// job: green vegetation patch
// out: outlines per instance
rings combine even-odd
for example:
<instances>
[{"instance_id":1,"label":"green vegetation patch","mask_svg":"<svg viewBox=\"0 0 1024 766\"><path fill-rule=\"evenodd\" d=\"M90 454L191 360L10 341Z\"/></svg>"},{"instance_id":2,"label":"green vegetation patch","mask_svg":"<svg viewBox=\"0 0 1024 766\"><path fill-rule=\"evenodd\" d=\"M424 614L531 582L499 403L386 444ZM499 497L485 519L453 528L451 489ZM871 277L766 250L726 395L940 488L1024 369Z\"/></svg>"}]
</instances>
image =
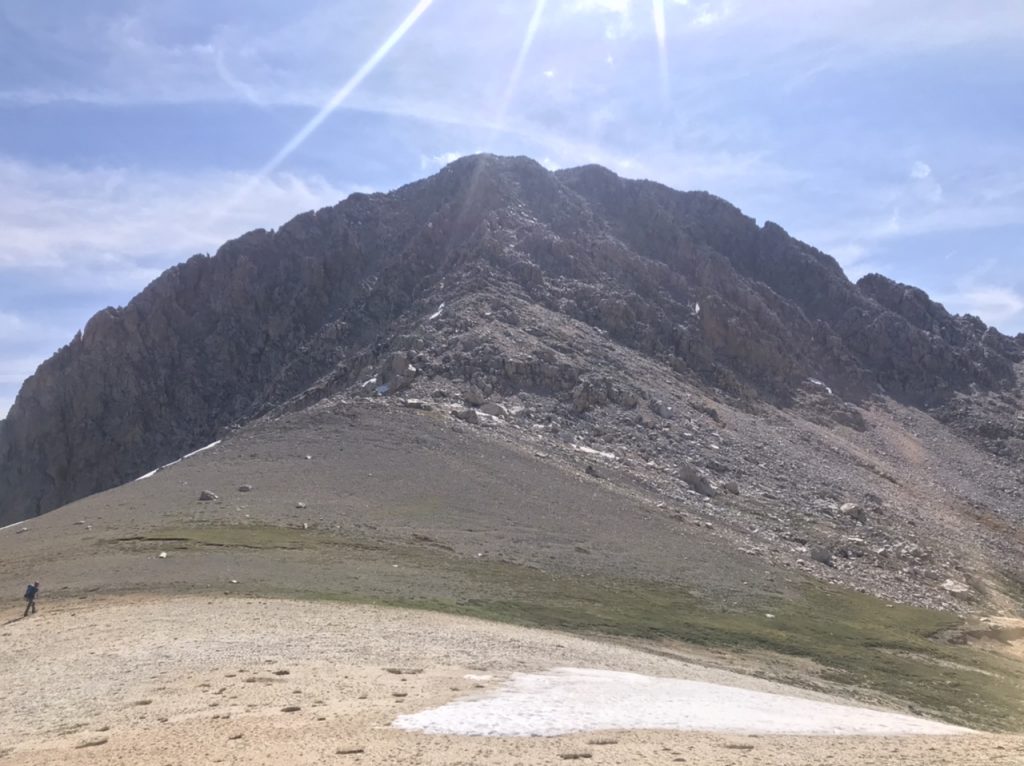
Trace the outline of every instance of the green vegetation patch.
<instances>
[{"instance_id":1,"label":"green vegetation patch","mask_svg":"<svg viewBox=\"0 0 1024 766\"><path fill-rule=\"evenodd\" d=\"M907 702L913 711L972 728L997 731L1024 731L1024 666L1002 655L940 640L935 636L962 626L955 614L886 603L872 596L811 582L795 600L773 600L757 612L723 609L680 588L665 585L551 575L531 568L496 562L471 562L451 559L443 565L462 572L469 596L462 597L311 593L287 594L307 598L337 598L416 608L588 635L679 641L710 648L767 652L809 659L822 668L822 679L882 694ZM413 569L413 576L429 583L429 574Z\"/></svg>"},{"instance_id":2,"label":"green vegetation patch","mask_svg":"<svg viewBox=\"0 0 1024 766\"><path fill-rule=\"evenodd\" d=\"M462 557L432 545L390 544L321 531L260 524L185 524L121 543L193 548L212 546L260 550L344 549L347 555L320 560L322 577L300 590L284 570L261 595L361 602L430 610L593 636L640 638L659 643L669 640L718 649L767 652L812 660L826 680L904 700L913 710L957 724L985 730L1024 731L1024 666L1003 655L939 639L962 630L961 620L954 614L887 603L874 597L809 580L790 597L771 597L750 606L750 594L740 594L748 605L728 608L679 586L544 571L528 566L490 559Z\"/></svg>"}]
</instances>

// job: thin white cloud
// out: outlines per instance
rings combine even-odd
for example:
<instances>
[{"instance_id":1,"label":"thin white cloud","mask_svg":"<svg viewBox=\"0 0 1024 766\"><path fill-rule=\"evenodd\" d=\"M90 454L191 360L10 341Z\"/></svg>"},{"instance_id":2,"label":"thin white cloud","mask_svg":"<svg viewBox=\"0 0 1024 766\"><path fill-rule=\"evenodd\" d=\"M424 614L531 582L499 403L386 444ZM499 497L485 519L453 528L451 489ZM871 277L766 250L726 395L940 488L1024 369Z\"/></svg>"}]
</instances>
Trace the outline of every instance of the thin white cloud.
<instances>
[{"instance_id":1,"label":"thin white cloud","mask_svg":"<svg viewBox=\"0 0 1024 766\"><path fill-rule=\"evenodd\" d=\"M989 325L1011 332L1014 327L1024 329L1024 285L999 284L995 281L1002 270L997 258L988 258L977 264L969 271L958 276L954 281L953 289L945 291L940 297L942 303L955 312L972 314L979 317Z\"/></svg>"},{"instance_id":2,"label":"thin white cloud","mask_svg":"<svg viewBox=\"0 0 1024 766\"><path fill-rule=\"evenodd\" d=\"M1020 319L1024 312L1024 295L1012 288L990 285L976 285L948 300L957 312L966 312L981 317L986 323L997 327L1011 321Z\"/></svg>"},{"instance_id":3,"label":"thin white cloud","mask_svg":"<svg viewBox=\"0 0 1024 766\"><path fill-rule=\"evenodd\" d=\"M330 98L321 106L319 110L260 170L251 184L255 185L261 179L275 170L316 131L329 116L344 104L369 75L374 71L430 7L434 0L419 0L406 17Z\"/></svg>"},{"instance_id":4,"label":"thin white cloud","mask_svg":"<svg viewBox=\"0 0 1024 766\"><path fill-rule=\"evenodd\" d=\"M171 265L196 252L205 252L252 228L277 226L300 212L336 203L353 189L341 189L319 178L301 178L287 173L261 178L233 208L225 209L223 203L252 180L247 174L219 171L179 174L104 167L80 169L63 166L35 165L0 156L0 198L6 201L0 209L0 228L5 234L0 256L0 269L93 268L137 284L155 276L154 270Z\"/></svg>"},{"instance_id":5,"label":"thin white cloud","mask_svg":"<svg viewBox=\"0 0 1024 766\"><path fill-rule=\"evenodd\" d=\"M835 258L844 269L849 273L851 269L857 267L870 257L870 251L864 244L851 242L832 245L828 250L829 255Z\"/></svg>"},{"instance_id":6,"label":"thin white cloud","mask_svg":"<svg viewBox=\"0 0 1024 766\"><path fill-rule=\"evenodd\" d=\"M267 102L253 85L238 78L229 67L223 50L216 49L214 55L215 68L220 79L231 89L242 96L244 100L259 106L265 106Z\"/></svg>"},{"instance_id":7,"label":"thin white cloud","mask_svg":"<svg viewBox=\"0 0 1024 766\"><path fill-rule=\"evenodd\" d=\"M279 173L259 180L235 208L223 209L223 200L231 198L250 178L242 174L216 171L180 175L103 167L86 169L28 164L0 156L0 231L5 232L0 252L0 280L21 279L34 283L40 300L45 301L61 290L127 298L167 269L197 252L211 252L225 241L254 228L274 228L299 213L336 203L349 192L321 180ZM0 312L0 417L6 414L18 386L59 346L69 341L80 326L72 314L47 325L6 308ZM82 305L82 317L92 313L86 302Z\"/></svg>"},{"instance_id":8,"label":"thin white cloud","mask_svg":"<svg viewBox=\"0 0 1024 766\"><path fill-rule=\"evenodd\" d=\"M421 170L428 171L436 170L447 165L470 152L464 152L450 151L431 156L421 155L420 160Z\"/></svg>"},{"instance_id":9,"label":"thin white cloud","mask_svg":"<svg viewBox=\"0 0 1024 766\"><path fill-rule=\"evenodd\" d=\"M3 310L0 313L0 343L4 349L21 349L41 343L57 342L63 338L64 332L59 328L20 315L14 312ZM0 353L0 382L4 382L5 371L9 371L12 365L19 373L34 357L17 356L13 360L3 358Z\"/></svg>"},{"instance_id":10,"label":"thin white cloud","mask_svg":"<svg viewBox=\"0 0 1024 766\"><path fill-rule=\"evenodd\" d=\"M728 19L733 14L733 9L730 3L703 3L695 8L696 12L689 23L695 27L709 27L720 23ZM681 3L688 6L690 3Z\"/></svg>"},{"instance_id":11,"label":"thin white cloud","mask_svg":"<svg viewBox=\"0 0 1024 766\"><path fill-rule=\"evenodd\" d=\"M23 355L13 354L0 357L0 386L13 385L19 385L28 377L33 374L40 364L55 351L55 347L30 355ZM62 341L67 342L71 337L70 335Z\"/></svg>"},{"instance_id":12,"label":"thin white cloud","mask_svg":"<svg viewBox=\"0 0 1024 766\"><path fill-rule=\"evenodd\" d=\"M607 40L616 40L627 36L633 33L634 29L632 18L635 0L562 0L563 12L573 15L584 14L597 14L604 18L604 35Z\"/></svg>"},{"instance_id":13,"label":"thin white cloud","mask_svg":"<svg viewBox=\"0 0 1024 766\"><path fill-rule=\"evenodd\" d=\"M26 331L26 324L22 318L14 314L0 311L0 341L8 341L23 337Z\"/></svg>"},{"instance_id":14,"label":"thin white cloud","mask_svg":"<svg viewBox=\"0 0 1024 766\"><path fill-rule=\"evenodd\" d=\"M943 188L936 178L930 165L919 160L913 163L909 175L912 191L924 201L932 203L939 203L943 197Z\"/></svg>"},{"instance_id":15,"label":"thin white cloud","mask_svg":"<svg viewBox=\"0 0 1024 766\"><path fill-rule=\"evenodd\" d=\"M15 353L3 353L2 349L8 345L4 339L0 339L3 344L0 348L0 419L4 419L13 403L18 390L24 381L35 372L39 365L49 357L59 344L66 342L71 338L69 334L67 337L46 340L38 339L34 342L38 352L28 356Z\"/></svg>"},{"instance_id":16,"label":"thin white cloud","mask_svg":"<svg viewBox=\"0 0 1024 766\"><path fill-rule=\"evenodd\" d=\"M502 126L473 106L441 101L398 100L368 95L352 107L368 112L406 118L477 131L483 145L473 152L488 151L501 153L503 145L529 146L533 156L543 156L562 168L585 164L600 164L618 173L635 178L655 179L680 189L697 189L723 193L728 189L765 189L775 194L780 185L806 179L805 173L784 166L764 154L756 152L735 152L722 149L703 151L653 142L644 146L641 154L627 154L602 142L552 129L538 121L520 117L508 118ZM422 169L442 166L443 154L432 159L420 157Z\"/></svg>"},{"instance_id":17,"label":"thin white cloud","mask_svg":"<svg viewBox=\"0 0 1024 766\"><path fill-rule=\"evenodd\" d=\"M817 227L807 226L798 233L800 237L835 256L844 266L866 261L877 244L943 233L979 231L1019 225L1024 219L1024 176L1003 169L996 178L983 175L963 177L947 191L939 182L936 172L929 164L919 160L913 163L902 180L881 188L866 187L858 199L846 199L852 210L833 210L829 222Z\"/></svg>"},{"instance_id":18,"label":"thin white cloud","mask_svg":"<svg viewBox=\"0 0 1024 766\"><path fill-rule=\"evenodd\" d=\"M59 50L73 41L77 73L64 78L0 85L0 100L30 103L70 100L104 103L173 103L236 100L250 103L322 106L336 90L338 82L356 69L388 30L380 24L408 11L411 1L379 2L362 9L351 3L320 3L292 6L279 14L253 14L221 19L215 10L186 1L172 8L135 8L131 16L116 16L85 26L77 37L67 27L57 36L49 19L17 32L30 35L36 51ZM713 92L719 80L761 68L805 62L799 71L827 71L838 66L863 66L872 56L909 56L924 51L973 45L1019 46L1024 37L1024 15L1017 0L989 0L964 12L963 4L954 0L906 0L900 3L840 0L824 4L816 0L687 0L655 0L664 10L663 24L638 23L640 5L650 8L650 0L550 0L550 12L540 33L556 29L568 57L603 43L593 38L593 24L578 24L580 17L592 17L611 40L650 38L686 38L689 80L696 79L695 64ZM527 3L488 3L494 11L482 14L465 3L442 4L430 13L443 15L444 22L415 32L421 45L398 57L394 72L404 69L403 85L424 85L422 60L430 61L432 78L443 80L440 90L470 87L484 75L508 78L500 54L520 42L508 33L508 21L531 11ZM178 18L187 19L196 39L168 40L167 28ZM505 86L487 81L499 95ZM460 35L459 45L450 45L452 33ZM339 51L338 38L343 33L347 44ZM466 23L472 30L472 40L465 40ZM46 71L42 57L36 68Z\"/></svg>"},{"instance_id":19,"label":"thin white cloud","mask_svg":"<svg viewBox=\"0 0 1024 766\"><path fill-rule=\"evenodd\" d=\"M595 12L624 14L629 12L635 0L567 0L566 4L570 12L581 13L591 13Z\"/></svg>"}]
</instances>

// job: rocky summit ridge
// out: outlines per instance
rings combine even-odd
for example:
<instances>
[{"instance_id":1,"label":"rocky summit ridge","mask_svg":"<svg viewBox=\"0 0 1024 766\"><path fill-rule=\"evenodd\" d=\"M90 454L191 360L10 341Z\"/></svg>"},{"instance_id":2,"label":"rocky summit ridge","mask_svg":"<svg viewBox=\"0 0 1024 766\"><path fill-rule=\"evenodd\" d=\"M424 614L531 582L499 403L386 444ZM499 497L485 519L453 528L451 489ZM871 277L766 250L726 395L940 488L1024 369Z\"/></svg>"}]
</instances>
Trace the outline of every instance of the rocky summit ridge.
<instances>
[{"instance_id":1,"label":"rocky summit ridge","mask_svg":"<svg viewBox=\"0 0 1024 766\"><path fill-rule=\"evenodd\" d=\"M256 230L168 270L124 307L105 309L26 381L0 431L0 524L28 518L137 477L249 422L333 400L421 401L475 424L494 419L539 436L591 449L596 455L629 452L636 463L634 475L659 488L651 465L670 461L672 481L704 498L754 483L767 507L822 501L822 487L842 485L842 460L817 475L787 440L762 458L743 453L741 437L731 458L720 444L696 444L695 418L714 432L727 430L730 411L746 424L779 422L819 429L869 442L878 429L903 428L916 440L928 428L936 454L976 475L975 464L993 474L992 487L956 489L964 508L1015 523L1024 449L1021 382L1024 336L1008 337L971 316L954 316L920 290L872 273L853 284L833 259L768 222L761 226L720 197L619 177L598 165L551 172L529 159L480 155L462 158L430 177L385 194L354 194L335 206L299 215L276 231ZM862 515L883 493L852 487L829 513ZM867 445L849 464L876 462ZM660 487L669 499L682 490Z\"/></svg>"}]
</instances>

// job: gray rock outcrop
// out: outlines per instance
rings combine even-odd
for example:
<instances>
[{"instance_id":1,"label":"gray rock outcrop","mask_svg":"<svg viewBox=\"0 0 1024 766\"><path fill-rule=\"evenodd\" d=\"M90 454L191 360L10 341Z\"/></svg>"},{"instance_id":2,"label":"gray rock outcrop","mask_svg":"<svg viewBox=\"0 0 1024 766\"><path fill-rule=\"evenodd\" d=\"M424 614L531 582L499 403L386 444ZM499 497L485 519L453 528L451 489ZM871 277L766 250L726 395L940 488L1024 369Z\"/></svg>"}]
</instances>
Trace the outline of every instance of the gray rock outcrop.
<instances>
[{"instance_id":1,"label":"gray rock outcrop","mask_svg":"<svg viewBox=\"0 0 1024 766\"><path fill-rule=\"evenodd\" d=\"M529 159L476 156L456 161L434 176L386 194L354 194L334 207L300 215L274 232L257 230L168 270L124 307L104 309L26 381L0 431L0 524L27 518L130 479L213 440L226 429L285 406L296 407L364 383L367 372L376 372L373 389L386 395L415 385L420 376L448 377L447 389L462 390L473 407L524 389L562 398L579 418L605 406L636 407L647 384L626 368L614 376L592 372L600 347L576 352L566 344L507 354L451 309L460 298L488 295L495 319L512 328L524 321L507 296L541 307L552 322L583 322L606 340L737 403L792 406L808 379L827 380L838 402L822 404L823 419L866 429L856 405L878 395L939 412L951 426L999 455L1024 454L1024 426L1001 413L1017 404L1014 365L1024 357L1022 340L1002 335L973 317L954 317L918 291L872 275L853 285L834 260L770 223L760 226L725 201L704 192L678 192L655 183L622 179L594 165L551 173ZM463 339L434 360L416 339L425 326ZM654 398L654 419L674 414ZM531 327L540 338L552 328Z\"/></svg>"}]
</instances>

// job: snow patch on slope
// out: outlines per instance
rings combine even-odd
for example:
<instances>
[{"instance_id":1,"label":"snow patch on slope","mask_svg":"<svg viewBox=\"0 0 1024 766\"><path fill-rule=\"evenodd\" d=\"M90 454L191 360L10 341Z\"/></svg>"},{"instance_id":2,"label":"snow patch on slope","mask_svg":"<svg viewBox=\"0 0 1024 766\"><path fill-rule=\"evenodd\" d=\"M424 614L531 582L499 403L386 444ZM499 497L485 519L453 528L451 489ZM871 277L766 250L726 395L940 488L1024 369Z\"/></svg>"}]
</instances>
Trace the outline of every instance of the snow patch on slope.
<instances>
[{"instance_id":1,"label":"snow patch on slope","mask_svg":"<svg viewBox=\"0 0 1024 766\"><path fill-rule=\"evenodd\" d=\"M966 729L912 716L709 683L593 669L561 668L540 674L514 674L504 686L484 696L462 699L435 709L399 716L393 724L398 728L434 734L504 736L555 736L582 731L648 729L663 729L748 734L845 735L947 735L971 733Z\"/></svg>"},{"instance_id":2,"label":"snow patch on slope","mask_svg":"<svg viewBox=\"0 0 1024 766\"><path fill-rule=\"evenodd\" d=\"M218 440L187 454L178 459L157 468L137 478L133 481L141 481L150 478L159 472L190 458L207 450L214 448L220 444L222 440Z\"/></svg>"}]
</instances>

